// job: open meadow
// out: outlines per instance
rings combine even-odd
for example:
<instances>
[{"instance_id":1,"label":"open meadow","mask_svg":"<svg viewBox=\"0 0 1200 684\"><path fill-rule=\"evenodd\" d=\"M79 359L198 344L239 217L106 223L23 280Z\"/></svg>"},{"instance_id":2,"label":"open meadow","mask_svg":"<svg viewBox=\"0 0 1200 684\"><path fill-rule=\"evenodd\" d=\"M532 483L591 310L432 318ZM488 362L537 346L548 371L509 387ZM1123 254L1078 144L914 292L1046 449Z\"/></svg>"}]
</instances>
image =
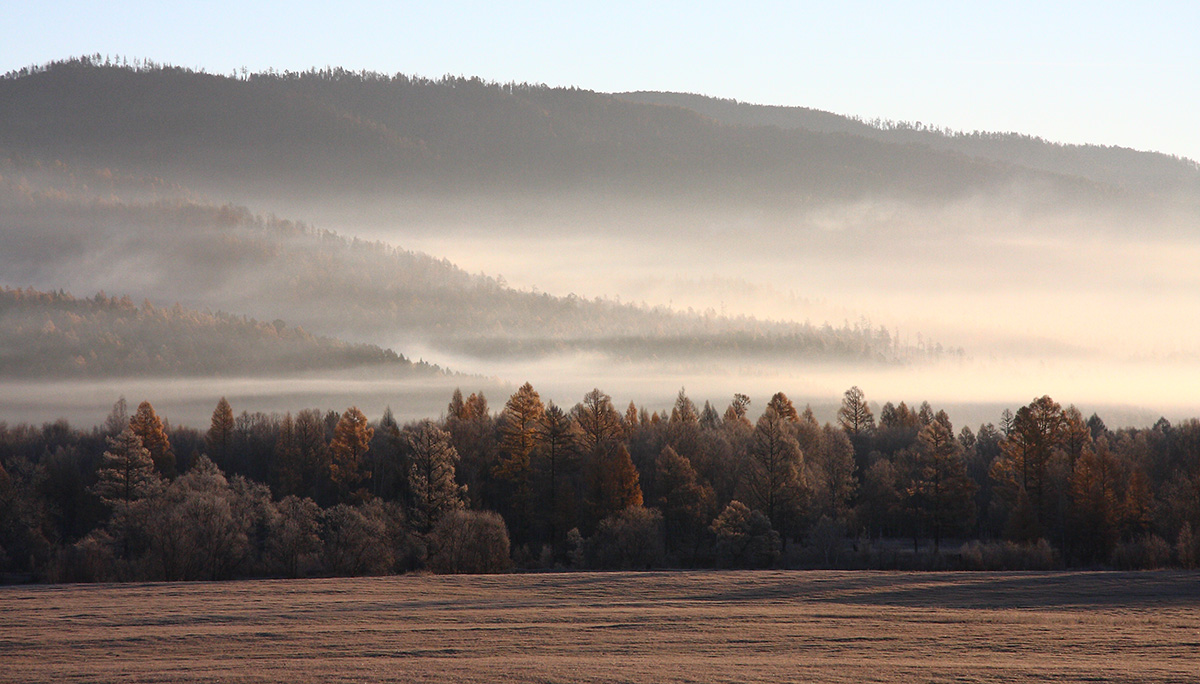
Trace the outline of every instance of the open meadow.
<instances>
[{"instance_id":1,"label":"open meadow","mask_svg":"<svg viewBox=\"0 0 1200 684\"><path fill-rule=\"evenodd\" d=\"M0 682L361 682L716 682L721 681L918 682L1194 682L1200 672L1200 576L1188 573L920 573L745 571L739 572L577 573L482 576L403 576L375 578L107 585L13 586L0 588Z\"/></svg>"}]
</instances>

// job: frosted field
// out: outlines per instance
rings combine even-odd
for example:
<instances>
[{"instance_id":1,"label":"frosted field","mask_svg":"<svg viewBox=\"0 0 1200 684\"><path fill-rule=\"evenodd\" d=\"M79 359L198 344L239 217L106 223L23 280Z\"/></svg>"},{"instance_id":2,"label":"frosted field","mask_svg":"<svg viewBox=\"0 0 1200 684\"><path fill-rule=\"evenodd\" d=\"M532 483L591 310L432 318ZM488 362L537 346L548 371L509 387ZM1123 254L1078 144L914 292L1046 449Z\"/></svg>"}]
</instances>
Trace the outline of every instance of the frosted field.
<instances>
[{"instance_id":1,"label":"frosted field","mask_svg":"<svg viewBox=\"0 0 1200 684\"><path fill-rule=\"evenodd\" d=\"M1200 575L1185 573L908 573L756 572L580 573L460 577L432 576L211 583L0 587L0 682L366 682L715 682L720 681L915 682L1195 682L1200 675Z\"/></svg>"}]
</instances>

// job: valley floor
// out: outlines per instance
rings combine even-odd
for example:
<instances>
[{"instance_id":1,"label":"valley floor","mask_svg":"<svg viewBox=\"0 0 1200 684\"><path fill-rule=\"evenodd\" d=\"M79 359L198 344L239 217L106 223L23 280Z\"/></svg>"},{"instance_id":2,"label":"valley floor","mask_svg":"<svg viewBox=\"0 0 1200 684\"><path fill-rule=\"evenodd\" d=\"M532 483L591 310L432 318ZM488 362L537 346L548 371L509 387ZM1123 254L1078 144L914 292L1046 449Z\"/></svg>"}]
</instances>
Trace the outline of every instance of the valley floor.
<instances>
[{"instance_id":1,"label":"valley floor","mask_svg":"<svg viewBox=\"0 0 1200 684\"><path fill-rule=\"evenodd\" d=\"M0 682L365 682L782 682L998 682L1087 681L1114 682L1191 682L1200 670L1200 575L1177 572L1115 573L1028 573L698 572L521 574L496 576L408 576L358 579L283 580L206 583L0 587Z\"/></svg>"}]
</instances>

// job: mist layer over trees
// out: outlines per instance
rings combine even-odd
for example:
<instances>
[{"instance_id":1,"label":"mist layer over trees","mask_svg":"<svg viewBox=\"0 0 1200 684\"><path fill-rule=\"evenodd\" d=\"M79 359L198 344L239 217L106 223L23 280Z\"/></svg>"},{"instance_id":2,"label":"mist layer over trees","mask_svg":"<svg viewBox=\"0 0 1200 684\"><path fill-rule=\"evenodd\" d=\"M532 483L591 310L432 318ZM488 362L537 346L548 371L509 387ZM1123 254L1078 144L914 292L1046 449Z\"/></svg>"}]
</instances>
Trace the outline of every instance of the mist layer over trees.
<instances>
[{"instance_id":1,"label":"mist layer over trees","mask_svg":"<svg viewBox=\"0 0 1200 684\"><path fill-rule=\"evenodd\" d=\"M575 393L609 360L644 361L707 374L706 387L745 392L719 380L740 368L767 375L780 359L915 360L961 348L971 360L964 383L930 383L978 388L975 400L1015 401L1041 389L1033 381L1048 374L1052 392L1108 404L1146 405L1181 416L1196 407L1182 392L1160 390L1173 378L1194 378L1200 328L1175 313L1196 307L1200 171L1190 160L1101 146L1063 146L1017 134L955 133L920 124L858 121L811 110L759 107L678 94L616 94L459 78L432 79L336 69L222 76L148 63L87 57L20 71L0 79L0 147L7 152L3 284L89 296L97 290L202 310L207 307L301 326L315 333L387 347L448 366L523 378L510 361L569 360L537 376L544 382L577 365ZM1088 383L1097 362L1113 370L1122 392ZM271 212L338 230L340 238L271 216ZM813 388L813 396L833 397L844 377ZM939 399L969 402L966 391ZM788 368L780 383L805 372Z\"/></svg>"},{"instance_id":2,"label":"mist layer over trees","mask_svg":"<svg viewBox=\"0 0 1200 684\"><path fill-rule=\"evenodd\" d=\"M85 432L64 422L0 427L0 561L7 572L43 580L198 579L269 576L384 574L422 568L443 572L495 572L518 568L791 567L1020 569L1070 567L1194 567L1198 560L1200 424L1195 420L1111 431L1097 414L1089 418L1044 396L977 428L953 426L944 410L888 403L875 416L862 389L846 390L836 423L821 424L779 392L758 412L744 394L723 407L697 406L682 389L670 413L618 405L597 388L570 409L547 403L526 383L496 410L481 393L454 392L442 418L398 424L390 410L373 422L356 408L268 415L236 412L228 401L218 401L207 430L173 427L145 401L133 413L122 398L104 425Z\"/></svg>"},{"instance_id":3,"label":"mist layer over trees","mask_svg":"<svg viewBox=\"0 0 1200 684\"><path fill-rule=\"evenodd\" d=\"M316 337L279 319L269 323L236 316L188 311L177 305L163 310L146 301L137 307L128 296L120 298L99 294L83 301L63 292L52 293L0 287L0 378L38 378L227 375L279 375L305 370L328 370L379 366L398 378L411 374L435 375L438 370L426 364L417 366L388 349Z\"/></svg>"},{"instance_id":4,"label":"mist layer over trees","mask_svg":"<svg viewBox=\"0 0 1200 684\"><path fill-rule=\"evenodd\" d=\"M887 362L910 356L936 356L940 350L903 346L884 329L859 322L835 327L719 315L715 312L675 312L666 308L514 290L498 278L470 274L442 259L337 234L236 207L197 202L170 188L150 200L126 202L107 190L126 189L108 173L8 159L0 176L0 262L7 280L39 287L115 291L201 309L211 307L265 318L283 317L312 330L360 341L383 340L478 358L530 358L585 351L622 359L732 355L736 357L802 356L816 360ZM130 196L156 191L156 182L130 178Z\"/></svg>"}]
</instances>

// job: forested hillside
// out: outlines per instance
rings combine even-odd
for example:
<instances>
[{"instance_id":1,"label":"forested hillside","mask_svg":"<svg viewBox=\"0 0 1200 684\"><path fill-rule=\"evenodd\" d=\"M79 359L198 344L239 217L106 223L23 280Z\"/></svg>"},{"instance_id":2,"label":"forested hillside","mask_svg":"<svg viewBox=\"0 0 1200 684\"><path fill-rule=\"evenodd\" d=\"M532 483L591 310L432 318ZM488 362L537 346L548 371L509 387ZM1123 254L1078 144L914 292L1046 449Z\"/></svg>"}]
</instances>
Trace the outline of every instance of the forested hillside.
<instances>
[{"instance_id":1,"label":"forested hillside","mask_svg":"<svg viewBox=\"0 0 1200 684\"><path fill-rule=\"evenodd\" d=\"M929 145L896 144L851 127L848 131L726 125L679 107L648 106L603 93L525 84L498 84L463 78L429 79L336 69L248 74L235 78L149 64L131 66L82 57L10 74L0 82L0 147L46 159L72 159L145 171L221 189L246 184L278 194L382 191L441 195L488 191L538 192L567 190L746 204L764 200L799 204L882 196L913 200L965 197L978 192L1006 194L1014 186L1049 186L1049 192L1075 202L1098 198L1105 193L1084 180L944 152Z\"/></svg>"},{"instance_id":2,"label":"forested hillside","mask_svg":"<svg viewBox=\"0 0 1200 684\"><path fill-rule=\"evenodd\" d=\"M631 102L662 105L690 110L716 121L734 125L776 127L785 130L802 130L820 133L842 133L886 142L922 145L933 149L963 154L976 159L996 161L1068 176L1074 176L1116 187L1128 188L1169 197L1181 195L1196 201L1200 196L1200 165L1195 161L1164 154L1111 146L1062 144L1015 132L954 131L918 123L873 120L868 121L803 107L759 105L691 94L662 92L616 93L617 98Z\"/></svg>"},{"instance_id":3,"label":"forested hillside","mask_svg":"<svg viewBox=\"0 0 1200 684\"><path fill-rule=\"evenodd\" d=\"M352 239L289 220L255 214L244 208L189 199L187 191L152 179L123 177L66 164L48 165L8 158L0 166L0 284L53 290L122 292L166 306L176 303L197 310L213 308L270 320L281 318L315 332L363 342L414 343L482 358L534 358L561 352L593 352L616 358L790 355L829 360L888 361L940 353L937 348L911 349L897 344L885 330L862 323L833 327L697 313L515 290L493 277L469 274L444 260L374 242ZM117 193L126 191L144 201L124 201Z\"/></svg>"},{"instance_id":4,"label":"forested hillside","mask_svg":"<svg viewBox=\"0 0 1200 684\"><path fill-rule=\"evenodd\" d=\"M133 376L178 377L217 375L264 376L316 371L370 367L395 378L435 374L439 370L426 364L416 365L391 350L315 336L299 328L289 327L281 320L262 322L242 316L196 311L179 307L159 308L148 302L137 305L127 296L109 297L102 293L88 299L77 299L64 292L44 292L0 287L0 378L128 377Z\"/></svg>"}]
</instances>

